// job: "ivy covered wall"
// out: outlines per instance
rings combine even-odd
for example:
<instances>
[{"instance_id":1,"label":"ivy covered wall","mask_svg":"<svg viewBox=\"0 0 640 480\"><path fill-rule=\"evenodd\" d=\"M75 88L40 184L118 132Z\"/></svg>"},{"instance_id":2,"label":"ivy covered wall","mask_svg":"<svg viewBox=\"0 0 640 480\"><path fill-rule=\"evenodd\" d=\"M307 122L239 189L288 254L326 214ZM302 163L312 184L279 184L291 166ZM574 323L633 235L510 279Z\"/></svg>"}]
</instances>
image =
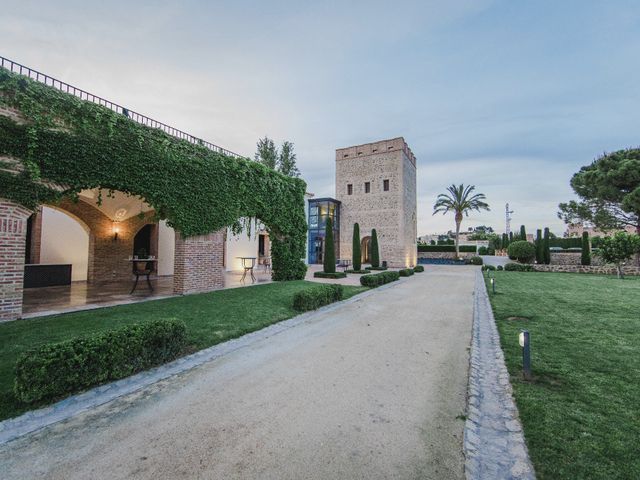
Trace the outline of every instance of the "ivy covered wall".
<instances>
[{"instance_id":1,"label":"ivy covered wall","mask_svg":"<svg viewBox=\"0 0 640 480\"><path fill-rule=\"evenodd\" d=\"M100 188L140 196L155 209L158 219L166 219L168 224L185 236L203 235L237 223L241 217L257 217L266 225L272 242L273 280L303 279L307 268L302 261L305 255L306 223L304 209L305 181L284 176L254 161L229 157L173 137L160 130L143 126L107 108L78 98L0 68L0 106L6 111L15 111L18 115L0 115L0 196L32 209L43 203L54 203L65 197L74 197L83 189Z\"/></svg>"}]
</instances>

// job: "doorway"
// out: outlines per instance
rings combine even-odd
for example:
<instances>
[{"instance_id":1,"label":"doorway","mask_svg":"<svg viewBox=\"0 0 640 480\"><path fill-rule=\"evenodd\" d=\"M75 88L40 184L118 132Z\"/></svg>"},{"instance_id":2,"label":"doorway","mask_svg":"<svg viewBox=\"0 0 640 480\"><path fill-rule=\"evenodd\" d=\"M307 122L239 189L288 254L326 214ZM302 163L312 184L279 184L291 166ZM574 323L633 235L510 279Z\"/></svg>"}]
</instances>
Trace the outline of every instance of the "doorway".
<instances>
[{"instance_id":1,"label":"doorway","mask_svg":"<svg viewBox=\"0 0 640 480\"><path fill-rule=\"evenodd\" d=\"M371 259L370 257L371 245L371 236L367 236L361 239L361 261L363 264L366 263L370 263Z\"/></svg>"}]
</instances>

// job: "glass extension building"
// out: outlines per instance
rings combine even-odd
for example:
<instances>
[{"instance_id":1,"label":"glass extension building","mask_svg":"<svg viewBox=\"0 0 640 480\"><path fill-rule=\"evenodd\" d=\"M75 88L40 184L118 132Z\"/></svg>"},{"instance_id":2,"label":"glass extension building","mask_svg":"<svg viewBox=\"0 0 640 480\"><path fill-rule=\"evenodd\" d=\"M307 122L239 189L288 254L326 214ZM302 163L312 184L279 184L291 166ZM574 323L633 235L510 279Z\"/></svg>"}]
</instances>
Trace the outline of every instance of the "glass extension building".
<instances>
[{"instance_id":1,"label":"glass extension building","mask_svg":"<svg viewBox=\"0 0 640 480\"><path fill-rule=\"evenodd\" d=\"M319 264L323 263L325 244L326 225L327 219L331 218L333 226L334 245L336 258L340 259L340 201L330 198L308 199L308 217L309 221L308 230L308 262L311 264Z\"/></svg>"}]
</instances>

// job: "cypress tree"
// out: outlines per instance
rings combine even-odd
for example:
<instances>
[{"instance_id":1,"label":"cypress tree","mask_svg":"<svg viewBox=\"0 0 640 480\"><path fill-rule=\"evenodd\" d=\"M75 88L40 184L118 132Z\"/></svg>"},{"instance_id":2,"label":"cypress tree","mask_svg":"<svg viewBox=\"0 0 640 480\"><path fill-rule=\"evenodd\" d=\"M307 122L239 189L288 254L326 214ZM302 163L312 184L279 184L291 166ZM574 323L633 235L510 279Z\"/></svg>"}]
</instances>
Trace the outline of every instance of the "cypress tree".
<instances>
[{"instance_id":1,"label":"cypress tree","mask_svg":"<svg viewBox=\"0 0 640 480\"><path fill-rule=\"evenodd\" d=\"M380 262L379 257L379 252L377 234L376 229L373 229L371 235L371 247L370 245L371 251L370 255L371 259L371 267L379 267Z\"/></svg>"},{"instance_id":2,"label":"cypress tree","mask_svg":"<svg viewBox=\"0 0 640 480\"><path fill-rule=\"evenodd\" d=\"M548 227L544 229L543 250L543 258L544 264L549 265L551 261L550 252L550 234L549 229Z\"/></svg>"},{"instance_id":3,"label":"cypress tree","mask_svg":"<svg viewBox=\"0 0 640 480\"><path fill-rule=\"evenodd\" d=\"M506 250L508 248L509 244L509 238L507 234L503 232L502 237L502 249Z\"/></svg>"},{"instance_id":4,"label":"cypress tree","mask_svg":"<svg viewBox=\"0 0 640 480\"><path fill-rule=\"evenodd\" d=\"M357 271L361 269L361 249L359 228L359 224L355 222L353 230L352 251L352 268Z\"/></svg>"},{"instance_id":5,"label":"cypress tree","mask_svg":"<svg viewBox=\"0 0 640 480\"><path fill-rule=\"evenodd\" d=\"M584 231L582 235L582 242L581 265L591 265L591 254L590 247L589 236L588 232Z\"/></svg>"},{"instance_id":6,"label":"cypress tree","mask_svg":"<svg viewBox=\"0 0 640 480\"><path fill-rule=\"evenodd\" d=\"M536 239L535 243L536 247L536 261L539 265L540 264L544 263L543 242L542 234L542 230L541 229L537 229L536 235Z\"/></svg>"},{"instance_id":7,"label":"cypress tree","mask_svg":"<svg viewBox=\"0 0 640 480\"><path fill-rule=\"evenodd\" d=\"M524 225L521 225L520 230L520 239L524 241L528 240L527 239L526 230Z\"/></svg>"},{"instance_id":8,"label":"cypress tree","mask_svg":"<svg viewBox=\"0 0 640 480\"><path fill-rule=\"evenodd\" d=\"M325 251L323 264L323 268L325 273L336 273L336 262L333 235L332 221L330 217L326 220L325 235Z\"/></svg>"},{"instance_id":9,"label":"cypress tree","mask_svg":"<svg viewBox=\"0 0 640 480\"><path fill-rule=\"evenodd\" d=\"M509 233L509 243L512 243L514 240L514 236L512 231L510 232Z\"/></svg>"}]
</instances>

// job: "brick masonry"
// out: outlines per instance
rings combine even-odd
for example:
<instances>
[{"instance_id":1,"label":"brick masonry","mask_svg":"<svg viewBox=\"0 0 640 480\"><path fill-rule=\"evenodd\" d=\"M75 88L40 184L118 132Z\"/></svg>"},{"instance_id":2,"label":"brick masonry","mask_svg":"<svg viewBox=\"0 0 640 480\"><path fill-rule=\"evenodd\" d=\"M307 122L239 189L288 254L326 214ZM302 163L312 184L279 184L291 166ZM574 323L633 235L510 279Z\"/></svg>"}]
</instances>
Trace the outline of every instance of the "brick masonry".
<instances>
[{"instance_id":1,"label":"brick masonry","mask_svg":"<svg viewBox=\"0 0 640 480\"><path fill-rule=\"evenodd\" d=\"M174 294L187 294L205 292L224 287L224 269L223 265L225 237L225 229L211 234L185 238L180 234L176 232L174 267Z\"/></svg>"},{"instance_id":2,"label":"brick masonry","mask_svg":"<svg viewBox=\"0 0 640 480\"><path fill-rule=\"evenodd\" d=\"M381 259L393 267L415 266L417 259L417 244L416 158L402 137L390 140L371 143L336 150L336 199L341 201L340 222L340 255L345 258L350 258L352 254L353 223L359 223L361 239L369 235L372 229L377 229ZM389 191L383 191L384 180L389 180ZM365 182L370 182L370 193L365 193ZM347 185L352 185L352 195L348 194Z\"/></svg>"},{"instance_id":3,"label":"brick masonry","mask_svg":"<svg viewBox=\"0 0 640 480\"><path fill-rule=\"evenodd\" d=\"M25 256L27 221L32 212L23 207L8 200L0 198L0 321L12 320L19 317L22 312L22 302Z\"/></svg>"}]
</instances>

